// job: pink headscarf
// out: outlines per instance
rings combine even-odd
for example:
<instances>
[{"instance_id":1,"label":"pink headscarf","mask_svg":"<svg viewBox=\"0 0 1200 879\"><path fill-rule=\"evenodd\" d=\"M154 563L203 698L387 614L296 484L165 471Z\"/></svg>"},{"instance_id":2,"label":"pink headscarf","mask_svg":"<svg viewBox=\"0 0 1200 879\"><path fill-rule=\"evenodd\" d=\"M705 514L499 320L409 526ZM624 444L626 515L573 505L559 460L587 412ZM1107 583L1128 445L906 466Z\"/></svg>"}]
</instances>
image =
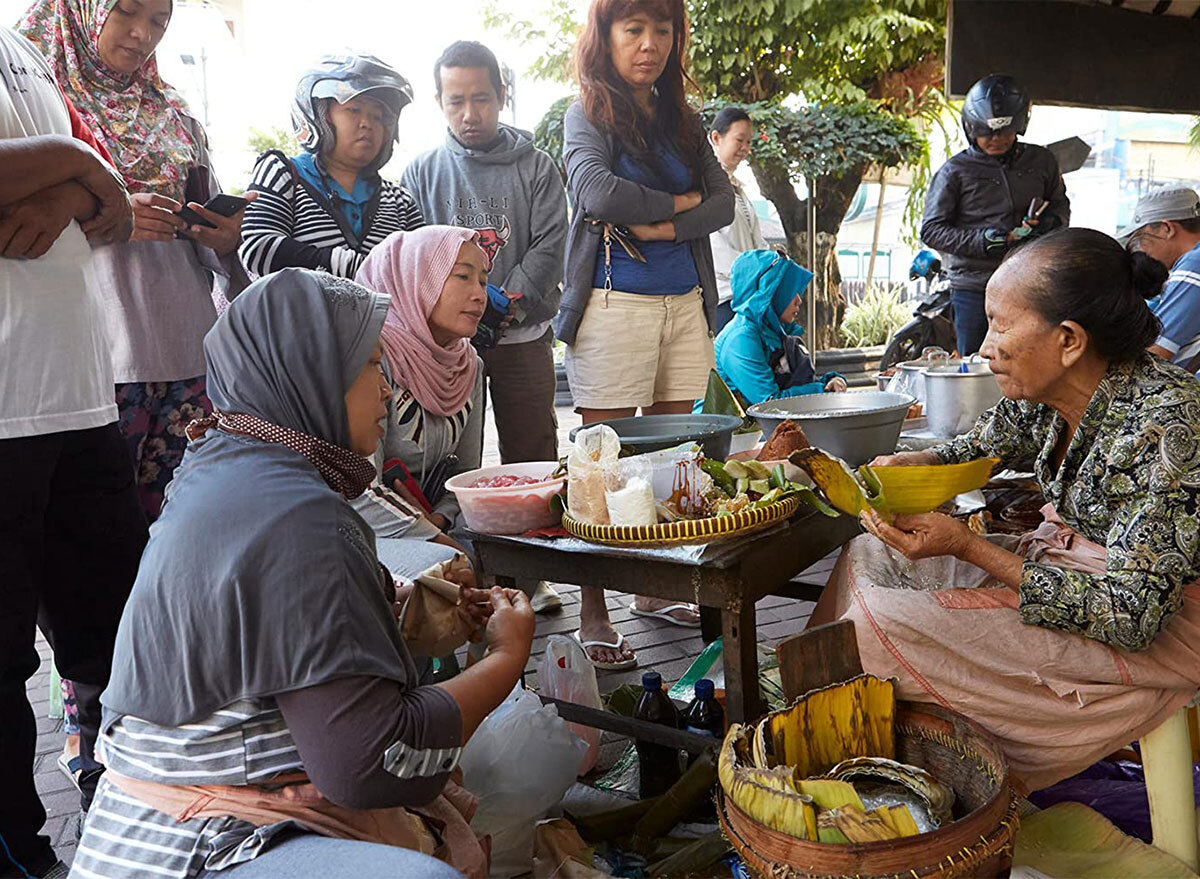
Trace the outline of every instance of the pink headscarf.
<instances>
[{"instance_id":1,"label":"pink headscarf","mask_svg":"<svg viewBox=\"0 0 1200 879\"><path fill-rule=\"evenodd\" d=\"M395 232L374 248L359 268L355 281L370 289L391 296L391 301L381 335L381 342L396 384L409 390L425 410L443 416L453 416L466 405L474 387L478 365L477 356L469 339L458 339L443 347L434 340L428 321L464 242L478 243L478 233L473 229L445 226L427 226L416 230Z\"/></svg>"}]
</instances>

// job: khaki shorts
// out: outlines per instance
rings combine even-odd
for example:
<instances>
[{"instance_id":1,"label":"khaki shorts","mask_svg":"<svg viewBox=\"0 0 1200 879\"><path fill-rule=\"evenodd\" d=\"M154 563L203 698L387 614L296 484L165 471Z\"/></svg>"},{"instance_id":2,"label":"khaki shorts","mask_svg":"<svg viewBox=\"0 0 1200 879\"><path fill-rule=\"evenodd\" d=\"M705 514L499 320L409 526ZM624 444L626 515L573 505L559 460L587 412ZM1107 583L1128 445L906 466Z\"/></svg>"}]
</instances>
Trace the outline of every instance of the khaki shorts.
<instances>
[{"instance_id":1,"label":"khaki shorts","mask_svg":"<svg viewBox=\"0 0 1200 879\"><path fill-rule=\"evenodd\" d=\"M566 349L565 369L576 408L611 409L648 407L658 402L693 400L705 395L710 370L715 366L713 342L707 322L700 287L682 295L642 295L594 288L577 330L575 343Z\"/></svg>"}]
</instances>

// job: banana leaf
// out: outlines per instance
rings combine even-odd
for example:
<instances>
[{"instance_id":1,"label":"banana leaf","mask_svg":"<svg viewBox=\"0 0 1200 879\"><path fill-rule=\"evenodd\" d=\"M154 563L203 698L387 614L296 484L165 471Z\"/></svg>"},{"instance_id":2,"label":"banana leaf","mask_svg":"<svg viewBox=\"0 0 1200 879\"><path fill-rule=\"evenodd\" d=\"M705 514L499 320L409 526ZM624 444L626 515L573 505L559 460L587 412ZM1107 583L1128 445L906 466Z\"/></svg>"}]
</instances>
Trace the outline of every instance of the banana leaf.
<instances>
[{"instance_id":1,"label":"banana leaf","mask_svg":"<svg viewBox=\"0 0 1200 879\"><path fill-rule=\"evenodd\" d=\"M682 850L649 866L646 875L651 876L713 876L712 866L730 850L730 845L719 830L695 840Z\"/></svg>"},{"instance_id":2,"label":"banana leaf","mask_svg":"<svg viewBox=\"0 0 1200 879\"><path fill-rule=\"evenodd\" d=\"M731 390L716 370L712 368L709 375L706 391L701 410L702 414L714 414L733 415L742 419L743 425L734 433L743 433L758 432L760 428L756 421L748 415L736 396Z\"/></svg>"}]
</instances>

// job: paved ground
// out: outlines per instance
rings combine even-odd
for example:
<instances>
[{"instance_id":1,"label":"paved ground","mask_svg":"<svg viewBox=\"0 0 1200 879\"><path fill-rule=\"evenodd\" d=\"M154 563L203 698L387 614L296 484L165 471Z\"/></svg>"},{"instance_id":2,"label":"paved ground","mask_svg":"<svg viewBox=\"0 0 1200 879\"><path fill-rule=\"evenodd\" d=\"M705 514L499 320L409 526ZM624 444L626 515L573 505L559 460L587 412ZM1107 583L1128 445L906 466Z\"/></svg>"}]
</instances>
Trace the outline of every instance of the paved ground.
<instances>
[{"instance_id":1,"label":"paved ground","mask_svg":"<svg viewBox=\"0 0 1200 879\"><path fill-rule=\"evenodd\" d=\"M62 745L61 720L48 718L50 665L50 647L39 637L38 647L43 662L37 674L29 681L28 694L37 716L39 734L35 767L36 783L49 817L44 832L51 837L61 858L69 864L74 853L79 796L55 764ZM598 672L602 693L626 683L639 683L642 671L655 670L670 684L678 680L703 648L698 629L688 629L633 615L628 610L629 596L610 592L607 599L611 618L639 655L639 667L623 672ZM769 596L756 605L760 642L770 644L801 629L812 610L813 604ZM539 616L527 678L530 686L536 686L536 669L550 634L569 634L578 628L579 599L578 586L561 586L564 605L559 612ZM568 430L580 423L577 415L566 409L558 410L561 441L565 450ZM829 558L801 576L802 580L824 583L833 562ZM485 464L499 462L496 452L494 427L489 416L486 439ZM621 746L611 737L606 735L601 767L614 759Z\"/></svg>"}]
</instances>

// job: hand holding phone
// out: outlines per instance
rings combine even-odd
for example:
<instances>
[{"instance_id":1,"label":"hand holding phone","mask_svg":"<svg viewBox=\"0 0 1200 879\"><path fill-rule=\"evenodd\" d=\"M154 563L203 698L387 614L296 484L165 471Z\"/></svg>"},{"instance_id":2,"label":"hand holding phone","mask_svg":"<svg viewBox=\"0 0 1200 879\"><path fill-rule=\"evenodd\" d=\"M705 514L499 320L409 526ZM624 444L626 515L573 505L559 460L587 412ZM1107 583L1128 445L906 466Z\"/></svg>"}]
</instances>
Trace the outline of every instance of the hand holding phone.
<instances>
[{"instance_id":1,"label":"hand holding phone","mask_svg":"<svg viewBox=\"0 0 1200 879\"><path fill-rule=\"evenodd\" d=\"M204 206L192 201L177 212L178 217L188 223L184 236L214 250L220 256L224 256L236 250L240 242L242 214L247 205L258 197L257 192L250 192L243 198L222 193L212 197Z\"/></svg>"}]
</instances>

